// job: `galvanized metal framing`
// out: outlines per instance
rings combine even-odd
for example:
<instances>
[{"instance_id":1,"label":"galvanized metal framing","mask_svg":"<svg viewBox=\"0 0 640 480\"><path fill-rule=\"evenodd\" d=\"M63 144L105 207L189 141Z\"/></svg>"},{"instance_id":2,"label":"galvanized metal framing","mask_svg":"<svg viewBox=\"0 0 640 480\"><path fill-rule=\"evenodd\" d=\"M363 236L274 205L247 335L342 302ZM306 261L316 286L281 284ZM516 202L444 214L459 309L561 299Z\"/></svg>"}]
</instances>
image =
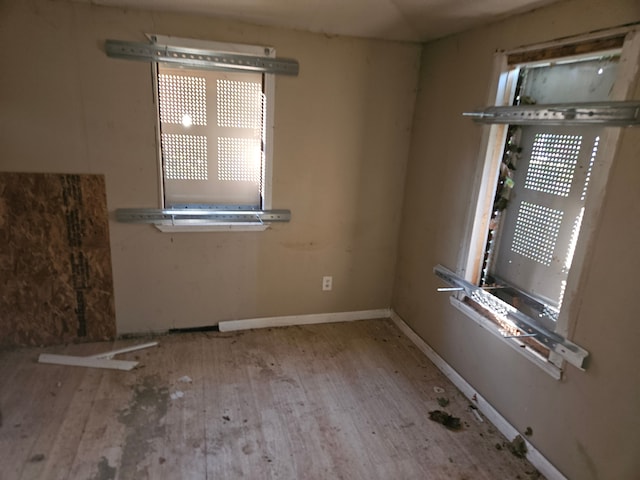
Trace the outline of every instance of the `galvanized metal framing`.
<instances>
[{"instance_id":1,"label":"galvanized metal framing","mask_svg":"<svg viewBox=\"0 0 640 480\"><path fill-rule=\"evenodd\" d=\"M238 54L225 52L165 45L153 43L132 42L108 39L105 43L105 50L109 57L132 60L176 64L193 68L241 71L248 71L297 76L299 71L299 65L297 60L285 58L277 58Z\"/></svg>"},{"instance_id":2,"label":"galvanized metal framing","mask_svg":"<svg viewBox=\"0 0 640 480\"><path fill-rule=\"evenodd\" d=\"M263 223L274 222L289 222L291 217L291 210L226 210L204 209L117 209L115 213L117 221L125 223L147 223L157 225L205 225L228 224Z\"/></svg>"},{"instance_id":3,"label":"galvanized metal framing","mask_svg":"<svg viewBox=\"0 0 640 480\"><path fill-rule=\"evenodd\" d=\"M567 104L530 105L514 106L492 106L472 112L463 113L463 116L472 117L474 121L481 123L496 124L536 125L595 125L621 127L640 125L640 102L634 101L606 102Z\"/></svg>"},{"instance_id":4,"label":"galvanized metal framing","mask_svg":"<svg viewBox=\"0 0 640 480\"><path fill-rule=\"evenodd\" d=\"M532 337L563 358L576 367L583 369L585 361L588 356L588 352L581 347L573 343L554 332L552 332L540 325L533 319L521 312L514 310L507 313L507 318L526 336ZM456 275L456 274L441 265L437 265L434 269L435 275L462 292L471 299L473 294L478 295L487 295L494 297L482 288L478 287Z\"/></svg>"}]
</instances>

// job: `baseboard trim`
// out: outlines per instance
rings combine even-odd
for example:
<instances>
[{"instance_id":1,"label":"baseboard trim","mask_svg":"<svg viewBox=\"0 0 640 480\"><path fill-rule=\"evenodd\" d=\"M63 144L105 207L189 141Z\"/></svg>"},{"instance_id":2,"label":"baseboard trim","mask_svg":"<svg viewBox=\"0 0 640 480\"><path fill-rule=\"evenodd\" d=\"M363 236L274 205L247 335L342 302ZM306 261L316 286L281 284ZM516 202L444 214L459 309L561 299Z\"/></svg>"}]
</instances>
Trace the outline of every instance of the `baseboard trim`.
<instances>
[{"instance_id":1,"label":"baseboard trim","mask_svg":"<svg viewBox=\"0 0 640 480\"><path fill-rule=\"evenodd\" d=\"M343 322L370 319L391 318L391 309L379 309L377 310L371 310L333 313L313 314L270 317L239 320L221 321L218 325L220 332L226 332L253 329L313 324Z\"/></svg>"},{"instance_id":2,"label":"baseboard trim","mask_svg":"<svg viewBox=\"0 0 640 480\"><path fill-rule=\"evenodd\" d=\"M471 402L474 398L479 411L508 439L512 439L520 433L492 406L480 395L476 392L470 384L461 376L416 333L410 327L397 313L392 310L390 317L396 325L434 364ZM528 451L527 458L548 480L568 480L565 476L552 464L531 444L525 439Z\"/></svg>"}]
</instances>

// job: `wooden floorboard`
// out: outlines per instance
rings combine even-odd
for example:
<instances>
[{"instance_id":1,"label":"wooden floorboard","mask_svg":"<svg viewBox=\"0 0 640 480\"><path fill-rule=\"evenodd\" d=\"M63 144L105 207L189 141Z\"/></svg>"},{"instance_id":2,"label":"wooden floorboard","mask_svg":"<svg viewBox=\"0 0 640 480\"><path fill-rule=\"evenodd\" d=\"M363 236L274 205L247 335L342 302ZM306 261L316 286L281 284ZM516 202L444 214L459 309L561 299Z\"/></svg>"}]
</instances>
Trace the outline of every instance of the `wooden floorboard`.
<instances>
[{"instance_id":1,"label":"wooden floorboard","mask_svg":"<svg viewBox=\"0 0 640 480\"><path fill-rule=\"evenodd\" d=\"M0 351L0 480L55 479L109 480L150 479L399 479L455 480L541 479L532 465L508 452L505 440L490 423L478 421L467 400L389 320L368 320L346 323L277 328L230 333L208 332L156 336L159 346L119 355L118 359L140 361L140 367L128 372L36 363L39 353L89 355L149 341L145 339ZM463 429L454 432L428 419L430 410L442 409L461 419ZM438 396L451 402L444 408L438 405Z\"/></svg>"}]
</instances>

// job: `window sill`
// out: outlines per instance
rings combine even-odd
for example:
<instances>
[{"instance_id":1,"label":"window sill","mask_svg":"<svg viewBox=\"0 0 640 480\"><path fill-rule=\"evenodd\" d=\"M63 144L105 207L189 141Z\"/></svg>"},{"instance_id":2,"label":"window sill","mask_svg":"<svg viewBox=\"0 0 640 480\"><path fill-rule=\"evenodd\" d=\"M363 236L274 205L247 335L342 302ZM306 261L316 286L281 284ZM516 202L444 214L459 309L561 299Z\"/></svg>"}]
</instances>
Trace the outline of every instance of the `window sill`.
<instances>
[{"instance_id":1,"label":"window sill","mask_svg":"<svg viewBox=\"0 0 640 480\"><path fill-rule=\"evenodd\" d=\"M269 226L259 222L253 223L222 223L210 224L188 225L176 225L158 224L154 225L158 230L164 233L183 233L206 232L250 232L263 231L267 230Z\"/></svg>"},{"instance_id":2,"label":"window sill","mask_svg":"<svg viewBox=\"0 0 640 480\"><path fill-rule=\"evenodd\" d=\"M529 360L555 379L560 381L562 374L562 369L555 365L545 358L515 338L506 338L500 331L498 326L491 320L472 308L468 305L454 296L450 296L450 304L466 316L497 337L520 354Z\"/></svg>"},{"instance_id":3,"label":"window sill","mask_svg":"<svg viewBox=\"0 0 640 480\"><path fill-rule=\"evenodd\" d=\"M469 311L465 311L469 317L484 325L484 320L490 321L501 336L506 340L516 338L525 345L525 349L537 352L545 362L549 362L559 368L564 367L565 361L584 371L585 367L585 362L589 354L585 349L541 325L540 322L489 293L484 288L476 286L441 265L437 265L434 269L434 274L453 287L438 290L443 291L460 291L460 296L455 297L462 305L453 304L457 308L468 307ZM506 334L502 335L500 328L510 331L514 331L517 337ZM523 337L535 337L534 343ZM542 350L538 351L540 346Z\"/></svg>"}]
</instances>

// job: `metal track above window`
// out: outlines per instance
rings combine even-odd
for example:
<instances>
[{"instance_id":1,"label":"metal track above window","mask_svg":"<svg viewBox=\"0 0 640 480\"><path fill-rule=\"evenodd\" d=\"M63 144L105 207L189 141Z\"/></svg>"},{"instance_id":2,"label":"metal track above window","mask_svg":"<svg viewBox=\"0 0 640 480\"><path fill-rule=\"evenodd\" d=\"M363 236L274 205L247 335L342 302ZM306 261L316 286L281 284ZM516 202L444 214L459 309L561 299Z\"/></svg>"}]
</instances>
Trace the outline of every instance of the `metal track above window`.
<instances>
[{"instance_id":1,"label":"metal track above window","mask_svg":"<svg viewBox=\"0 0 640 480\"><path fill-rule=\"evenodd\" d=\"M523 337L532 337L563 358L576 367L583 369L585 360L589 355L587 351L554 332L549 331L532 318L517 310L506 312L507 319L521 332ZM481 287L478 287L461 278L443 266L439 265L434 268L434 274L454 288L443 289L446 291L459 291L463 293L472 300L479 297L486 296L491 296L491 294Z\"/></svg>"},{"instance_id":2,"label":"metal track above window","mask_svg":"<svg viewBox=\"0 0 640 480\"><path fill-rule=\"evenodd\" d=\"M265 57L199 49L180 47L151 43L133 42L107 39L105 43L106 54L110 57L132 60L176 64L188 67L222 70L240 70L297 76L299 71L298 61L293 59Z\"/></svg>"},{"instance_id":3,"label":"metal track above window","mask_svg":"<svg viewBox=\"0 0 640 480\"><path fill-rule=\"evenodd\" d=\"M198 225L235 224L281 222L289 222L291 217L290 210L238 210L188 209L117 209L115 213L117 221L125 223L146 223L158 225L173 225L177 226Z\"/></svg>"},{"instance_id":4,"label":"metal track above window","mask_svg":"<svg viewBox=\"0 0 640 480\"><path fill-rule=\"evenodd\" d=\"M634 101L622 101L616 102L581 103L571 104L525 105L515 106L494 106L471 112L463 113L463 116L472 117L474 121L481 123L496 124L513 124L532 125L536 124L559 125L586 125L590 124L606 126L623 127L640 125L640 102Z\"/></svg>"}]
</instances>

